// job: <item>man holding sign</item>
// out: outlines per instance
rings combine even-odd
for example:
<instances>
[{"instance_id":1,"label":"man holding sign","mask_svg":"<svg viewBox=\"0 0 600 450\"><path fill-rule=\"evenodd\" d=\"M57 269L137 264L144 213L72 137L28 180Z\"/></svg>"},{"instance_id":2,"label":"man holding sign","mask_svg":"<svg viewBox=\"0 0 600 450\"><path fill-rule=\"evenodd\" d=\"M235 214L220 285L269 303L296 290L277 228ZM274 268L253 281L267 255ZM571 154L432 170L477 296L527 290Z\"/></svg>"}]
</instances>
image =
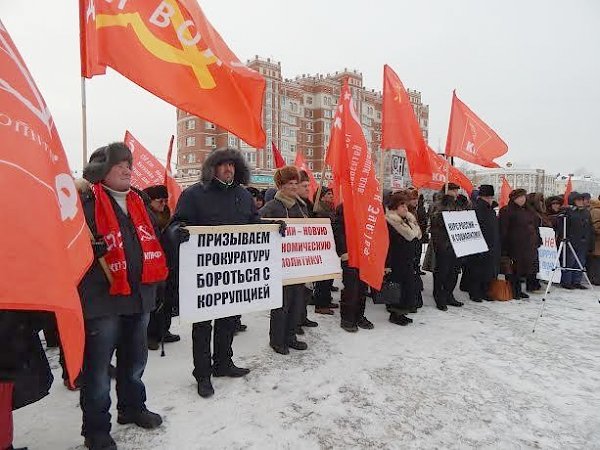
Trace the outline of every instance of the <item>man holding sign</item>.
<instances>
[{"instance_id":1,"label":"man holding sign","mask_svg":"<svg viewBox=\"0 0 600 450\"><path fill-rule=\"evenodd\" d=\"M241 153L233 149L220 149L211 153L204 162L202 170L201 183L194 184L183 192L180 198L172 222L193 226L243 225L261 223L251 194L240 185L249 183L250 172ZM237 367L232 360L232 345L236 324L236 317L226 317L214 320L214 334L213 351L211 356L211 342L212 320L193 323L193 355L194 367L193 374L198 384L198 394L205 398L213 395L214 391L211 381L211 376L241 377L249 374L249 369Z\"/></svg>"}]
</instances>

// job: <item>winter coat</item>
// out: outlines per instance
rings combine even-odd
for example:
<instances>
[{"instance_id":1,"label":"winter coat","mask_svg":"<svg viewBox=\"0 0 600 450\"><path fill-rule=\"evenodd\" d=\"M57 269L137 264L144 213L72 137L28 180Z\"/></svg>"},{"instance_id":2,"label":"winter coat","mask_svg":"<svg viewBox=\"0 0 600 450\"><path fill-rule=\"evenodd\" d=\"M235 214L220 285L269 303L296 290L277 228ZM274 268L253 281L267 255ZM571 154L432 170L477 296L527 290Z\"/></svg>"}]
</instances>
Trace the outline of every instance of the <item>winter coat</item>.
<instances>
[{"instance_id":1,"label":"winter coat","mask_svg":"<svg viewBox=\"0 0 600 450\"><path fill-rule=\"evenodd\" d=\"M18 311L0 311L0 369L0 381L14 382L13 397L13 409L17 409L40 400L48 394L53 381L53 377L39 337L39 332L43 326L45 313Z\"/></svg>"},{"instance_id":2,"label":"winter coat","mask_svg":"<svg viewBox=\"0 0 600 450\"><path fill-rule=\"evenodd\" d=\"M500 210L499 217L501 248L502 255L510 257L513 262L513 269L516 275L523 276L537 274L539 269L538 248L542 243L539 231L539 218L526 206L520 207L512 201Z\"/></svg>"},{"instance_id":3,"label":"winter coat","mask_svg":"<svg viewBox=\"0 0 600 450\"><path fill-rule=\"evenodd\" d=\"M81 281L78 287L85 320L114 315L128 315L151 312L155 307L157 284L142 284L143 252L133 223L129 217L109 194L108 195L120 226L127 267L128 282L131 289L131 295L109 295L110 286L105 274L98 261L94 260L90 268ZM87 224L94 235L98 235L95 219L95 198L91 190L86 190L81 193L82 205ZM154 216L148 207L146 207L147 213L154 225L156 236L160 235Z\"/></svg>"},{"instance_id":4,"label":"winter coat","mask_svg":"<svg viewBox=\"0 0 600 450\"><path fill-rule=\"evenodd\" d=\"M314 204L308 199L304 199L306 198L299 197L299 203L304 212L305 216L310 218L315 217L314 208Z\"/></svg>"},{"instance_id":5,"label":"winter coat","mask_svg":"<svg viewBox=\"0 0 600 450\"><path fill-rule=\"evenodd\" d=\"M342 261L348 261L348 254L345 231L344 216L344 211L343 204L340 204L336 209L335 213L335 217L332 223L332 227L336 246L336 250Z\"/></svg>"},{"instance_id":6,"label":"winter coat","mask_svg":"<svg viewBox=\"0 0 600 450\"><path fill-rule=\"evenodd\" d=\"M595 244L594 249L592 253L595 256L600 256L600 200L592 199L591 202L590 214L595 235Z\"/></svg>"},{"instance_id":7,"label":"winter coat","mask_svg":"<svg viewBox=\"0 0 600 450\"><path fill-rule=\"evenodd\" d=\"M499 271L501 251L500 232L498 218L492 205L480 198L475 201L474 207L477 218L484 238L488 247L488 251L483 253L472 255L469 260L469 268L473 277L478 279L487 280L493 279L498 275Z\"/></svg>"},{"instance_id":8,"label":"winter coat","mask_svg":"<svg viewBox=\"0 0 600 450\"><path fill-rule=\"evenodd\" d=\"M420 240L422 236L420 228L416 218L409 212L406 218L401 217L393 211L387 211L386 218L389 234L389 245L386 266L392 270L391 279L395 281L401 281L404 277L416 275L417 264L416 263L416 256L418 248L421 244Z\"/></svg>"},{"instance_id":9,"label":"winter coat","mask_svg":"<svg viewBox=\"0 0 600 450\"><path fill-rule=\"evenodd\" d=\"M595 231L592 222L592 218L590 212L585 208L581 208L570 206L563 211L566 217L567 237L573 247L577 252L588 253L594 251L595 241ZM559 219L557 229L557 241L561 242L563 235L564 220Z\"/></svg>"},{"instance_id":10,"label":"winter coat","mask_svg":"<svg viewBox=\"0 0 600 450\"><path fill-rule=\"evenodd\" d=\"M433 252L454 252L445 224L443 216L443 211L457 211L458 207L454 198L449 195L444 195L433 207L431 211L431 223L430 227L431 237L430 241L433 246Z\"/></svg>"},{"instance_id":11,"label":"winter coat","mask_svg":"<svg viewBox=\"0 0 600 450\"><path fill-rule=\"evenodd\" d=\"M275 195L274 199L266 203L259 211L260 216L264 218L307 218L307 213L301 204L299 199L289 199L283 196L279 190Z\"/></svg>"}]
</instances>

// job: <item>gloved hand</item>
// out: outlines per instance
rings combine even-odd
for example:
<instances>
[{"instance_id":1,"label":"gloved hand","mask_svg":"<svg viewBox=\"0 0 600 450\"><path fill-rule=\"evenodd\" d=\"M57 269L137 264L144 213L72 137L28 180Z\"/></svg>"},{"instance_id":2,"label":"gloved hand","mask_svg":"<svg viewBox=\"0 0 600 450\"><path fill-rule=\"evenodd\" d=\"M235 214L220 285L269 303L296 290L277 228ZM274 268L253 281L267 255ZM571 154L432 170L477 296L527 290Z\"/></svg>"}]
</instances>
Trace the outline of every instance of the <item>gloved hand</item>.
<instances>
[{"instance_id":1,"label":"gloved hand","mask_svg":"<svg viewBox=\"0 0 600 450\"><path fill-rule=\"evenodd\" d=\"M94 259L99 259L107 254L108 250L107 245L102 235L94 235L94 239L91 243L93 251Z\"/></svg>"},{"instance_id":2,"label":"gloved hand","mask_svg":"<svg viewBox=\"0 0 600 450\"><path fill-rule=\"evenodd\" d=\"M285 237L287 226L286 222L282 220L277 220L279 221L275 221L275 223L279 224L279 232L282 237Z\"/></svg>"},{"instance_id":3,"label":"gloved hand","mask_svg":"<svg viewBox=\"0 0 600 450\"><path fill-rule=\"evenodd\" d=\"M180 223L176 230L176 235L180 244L189 241L190 237L190 232L185 227L185 223Z\"/></svg>"}]
</instances>

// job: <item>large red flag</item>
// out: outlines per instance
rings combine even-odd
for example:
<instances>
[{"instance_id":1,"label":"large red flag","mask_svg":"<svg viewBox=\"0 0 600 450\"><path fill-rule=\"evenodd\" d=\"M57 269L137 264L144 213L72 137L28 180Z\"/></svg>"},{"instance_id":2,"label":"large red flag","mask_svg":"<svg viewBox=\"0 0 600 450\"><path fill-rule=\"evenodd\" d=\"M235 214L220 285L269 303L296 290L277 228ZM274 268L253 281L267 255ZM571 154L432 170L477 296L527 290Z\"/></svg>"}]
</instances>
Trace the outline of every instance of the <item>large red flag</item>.
<instances>
[{"instance_id":1,"label":"large red flag","mask_svg":"<svg viewBox=\"0 0 600 450\"><path fill-rule=\"evenodd\" d=\"M313 199L316 192L318 188L318 184L315 179L312 170L309 169L304 159L303 153L298 150L294 164L295 167L306 172L308 176L309 180L309 195L311 200Z\"/></svg>"},{"instance_id":2,"label":"large red flag","mask_svg":"<svg viewBox=\"0 0 600 450\"><path fill-rule=\"evenodd\" d=\"M77 192L60 139L51 115L28 69L4 26L0 21L0 102L2 106L0 134L0 190L4 192L0 225L0 248L2 263L0 282L0 309L43 311L50 311L55 313L69 376L72 383L79 373L82 365L85 335L81 306L77 286L92 261L92 254L89 234Z\"/></svg>"},{"instance_id":3,"label":"large red flag","mask_svg":"<svg viewBox=\"0 0 600 450\"><path fill-rule=\"evenodd\" d=\"M377 289L381 288L389 240L387 226L378 182L373 165L370 152L365 139L359 118L355 110L347 80L345 80L342 89L333 125L328 154L328 161L334 174L334 180L341 189L343 201L346 239L350 266L358 269L362 281Z\"/></svg>"},{"instance_id":4,"label":"large red flag","mask_svg":"<svg viewBox=\"0 0 600 450\"><path fill-rule=\"evenodd\" d=\"M465 174L455 167L451 165L447 159L443 156L438 154L428 146L427 149L430 161L430 165L432 172L430 180L426 181L421 184L412 183L417 187L421 188L422 187L433 189L441 189L448 181L457 184L462 188L470 195L473 190L473 186L471 181ZM426 174L417 176L417 180L422 180Z\"/></svg>"},{"instance_id":5,"label":"large red flag","mask_svg":"<svg viewBox=\"0 0 600 450\"><path fill-rule=\"evenodd\" d=\"M167 158L165 174L164 179L164 183L167 188L168 194L169 196L168 201L168 205L171 213L174 213L177 203L182 191L181 187L172 176L171 167L171 162L174 140L174 136L171 136Z\"/></svg>"},{"instance_id":6,"label":"large red flag","mask_svg":"<svg viewBox=\"0 0 600 450\"><path fill-rule=\"evenodd\" d=\"M272 147L273 162L276 168L281 168L287 165L286 164L286 163L280 152L273 141L272 143L271 141Z\"/></svg>"},{"instance_id":7,"label":"large red flag","mask_svg":"<svg viewBox=\"0 0 600 450\"><path fill-rule=\"evenodd\" d=\"M506 143L484 122L465 104L457 97L454 90L445 154L450 157L454 156L478 165L486 167L494 168L501 167L493 160L507 153L508 147Z\"/></svg>"},{"instance_id":8,"label":"large red flag","mask_svg":"<svg viewBox=\"0 0 600 450\"><path fill-rule=\"evenodd\" d=\"M126 131L124 141L131 151L133 155L133 162L131 182L132 186L138 189L142 190L152 186L164 184L165 168L152 153L151 153L128 131Z\"/></svg>"},{"instance_id":9,"label":"large red flag","mask_svg":"<svg viewBox=\"0 0 600 450\"><path fill-rule=\"evenodd\" d=\"M389 66L385 64L384 69L382 136L381 148L385 150L394 149L405 149L410 174L414 185L421 185L431 179L432 170L426 144L407 92L398 76Z\"/></svg>"},{"instance_id":10,"label":"large red flag","mask_svg":"<svg viewBox=\"0 0 600 450\"><path fill-rule=\"evenodd\" d=\"M510 193L511 193L513 189L508 182L504 176L502 178L502 183L500 191L499 200L499 207L501 208L509 204Z\"/></svg>"},{"instance_id":11,"label":"large red flag","mask_svg":"<svg viewBox=\"0 0 600 450\"><path fill-rule=\"evenodd\" d=\"M162 0L130 1L80 0L81 54L82 76L89 77L104 73L108 65L140 86L168 102L190 113L212 122L230 131L252 146L258 148L264 147L265 135L262 125L262 108L265 85L265 78L243 65L206 18L195 0Z\"/></svg>"},{"instance_id":12,"label":"large red flag","mask_svg":"<svg viewBox=\"0 0 600 450\"><path fill-rule=\"evenodd\" d=\"M569 197L573 190L572 179L571 181L571 176L569 176L566 186L565 192L563 196L563 205L568 207L569 203Z\"/></svg>"}]
</instances>

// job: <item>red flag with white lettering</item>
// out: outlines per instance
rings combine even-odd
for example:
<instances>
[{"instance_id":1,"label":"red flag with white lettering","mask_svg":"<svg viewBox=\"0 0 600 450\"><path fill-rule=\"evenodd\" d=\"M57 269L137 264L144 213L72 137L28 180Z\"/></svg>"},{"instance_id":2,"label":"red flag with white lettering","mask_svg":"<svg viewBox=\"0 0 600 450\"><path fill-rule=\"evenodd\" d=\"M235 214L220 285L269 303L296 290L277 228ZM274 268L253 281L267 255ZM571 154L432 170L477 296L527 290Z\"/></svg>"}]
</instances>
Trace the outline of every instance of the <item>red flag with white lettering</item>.
<instances>
[{"instance_id":1,"label":"red flag with white lettering","mask_svg":"<svg viewBox=\"0 0 600 450\"><path fill-rule=\"evenodd\" d=\"M384 72L382 139L381 147L385 150L394 149L401 149L405 150L412 182L417 186L427 182L431 179L432 170L425 140L422 133L408 94L397 74L387 65L384 65Z\"/></svg>"},{"instance_id":2,"label":"red flag with white lettering","mask_svg":"<svg viewBox=\"0 0 600 450\"><path fill-rule=\"evenodd\" d=\"M309 180L309 193L311 202L318 188L318 184L315 179L312 170L309 169L304 159L303 153L298 150L294 164L295 167L306 172L308 176Z\"/></svg>"},{"instance_id":3,"label":"red flag with white lettering","mask_svg":"<svg viewBox=\"0 0 600 450\"><path fill-rule=\"evenodd\" d=\"M265 133L262 127L262 111L265 81L261 75L245 66L229 48L217 31L211 25L195 0L156 0L132 1L80 0L80 35L82 76L89 77L105 73L107 65L143 88L178 108L217 124L231 132L253 147L260 148L265 145Z\"/></svg>"},{"instance_id":4,"label":"red flag with white lettering","mask_svg":"<svg viewBox=\"0 0 600 450\"><path fill-rule=\"evenodd\" d=\"M482 120L465 104L457 97L454 90L445 154L450 157L457 157L469 162L485 167L496 168L500 166L493 160L507 153L508 147L506 143Z\"/></svg>"},{"instance_id":5,"label":"red flag with white lettering","mask_svg":"<svg viewBox=\"0 0 600 450\"><path fill-rule=\"evenodd\" d=\"M509 201L510 195L513 189L508 182L504 176L503 175L499 198L499 207L502 208L507 205L508 205Z\"/></svg>"},{"instance_id":6,"label":"red flag with white lettering","mask_svg":"<svg viewBox=\"0 0 600 450\"><path fill-rule=\"evenodd\" d=\"M2 106L0 134L0 190L5 193L2 202L2 218L0 222L0 249L3 261L0 279L0 310L49 311L55 313L68 373L72 384L79 373L82 365L85 338L83 317L77 287L93 258L88 230L70 168L51 114L22 58L4 26L0 21L0 102Z\"/></svg>"},{"instance_id":7,"label":"red flag with white lettering","mask_svg":"<svg viewBox=\"0 0 600 450\"><path fill-rule=\"evenodd\" d=\"M381 289L389 242L388 230L378 182L373 165L370 152L365 139L359 118L355 110L347 80L345 80L342 89L333 125L328 152L328 162L334 175L334 181L341 190L343 200L346 241L348 250L349 266L359 269L360 279L374 288Z\"/></svg>"},{"instance_id":8,"label":"red flag with white lettering","mask_svg":"<svg viewBox=\"0 0 600 450\"><path fill-rule=\"evenodd\" d=\"M167 188L168 194L169 196L168 201L168 205L171 213L174 213L177 203L182 191L181 187L172 176L171 167L171 160L173 148L174 140L174 136L172 136L170 141L166 165L165 176L164 183Z\"/></svg>"},{"instance_id":9,"label":"red flag with white lettering","mask_svg":"<svg viewBox=\"0 0 600 450\"><path fill-rule=\"evenodd\" d=\"M419 184L412 183L417 187L423 187L433 189L441 189L445 185L447 181L457 184L462 188L470 195L473 190L473 186L471 181L465 174L455 167L451 165L447 159L442 155L438 155L429 145L427 148L430 161L430 166L432 170L432 174L430 180ZM417 177L418 180L423 180L427 174Z\"/></svg>"},{"instance_id":10,"label":"red flag with white lettering","mask_svg":"<svg viewBox=\"0 0 600 450\"><path fill-rule=\"evenodd\" d=\"M124 141L131 151L133 155L133 162L131 182L132 186L138 189L142 190L152 186L164 184L165 168L152 153L151 153L128 131L126 131Z\"/></svg>"}]
</instances>

